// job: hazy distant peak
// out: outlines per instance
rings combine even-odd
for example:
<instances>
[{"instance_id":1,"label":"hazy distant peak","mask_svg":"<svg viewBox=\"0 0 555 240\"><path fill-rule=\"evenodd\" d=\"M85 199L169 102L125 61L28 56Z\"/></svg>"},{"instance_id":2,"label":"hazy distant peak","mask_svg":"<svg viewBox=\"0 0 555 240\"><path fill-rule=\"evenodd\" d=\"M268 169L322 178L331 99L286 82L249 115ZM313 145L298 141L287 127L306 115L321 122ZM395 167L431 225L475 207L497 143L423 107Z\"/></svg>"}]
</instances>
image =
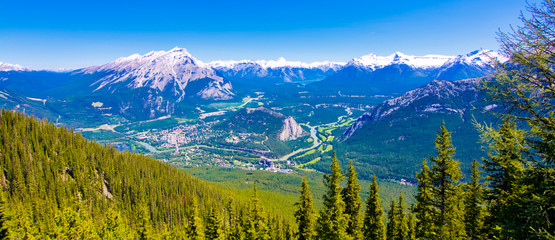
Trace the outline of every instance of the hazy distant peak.
<instances>
[{"instance_id":1,"label":"hazy distant peak","mask_svg":"<svg viewBox=\"0 0 555 240\"><path fill-rule=\"evenodd\" d=\"M342 62L324 61L318 62L307 63L299 61L289 61L282 57L281 57L276 60L239 60L241 61L232 60L222 61L224 60L213 61L205 64L208 66L215 68L235 69L246 65L257 66L266 69L289 68L304 68L308 69L317 68L324 70L333 69L337 69L346 64Z\"/></svg>"},{"instance_id":2,"label":"hazy distant peak","mask_svg":"<svg viewBox=\"0 0 555 240\"><path fill-rule=\"evenodd\" d=\"M405 64L417 68L427 68L440 67L446 62L455 57L451 56L437 55L413 56L404 54L400 52L395 52L388 56L378 56L373 53L368 54L361 57L352 59L347 65L351 65L360 66L373 69L377 69L382 68L386 66L397 64Z\"/></svg>"},{"instance_id":3,"label":"hazy distant peak","mask_svg":"<svg viewBox=\"0 0 555 240\"><path fill-rule=\"evenodd\" d=\"M29 69L24 67L20 65L15 64L11 64L2 62L0 62L0 71L28 71Z\"/></svg>"}]
</instances>

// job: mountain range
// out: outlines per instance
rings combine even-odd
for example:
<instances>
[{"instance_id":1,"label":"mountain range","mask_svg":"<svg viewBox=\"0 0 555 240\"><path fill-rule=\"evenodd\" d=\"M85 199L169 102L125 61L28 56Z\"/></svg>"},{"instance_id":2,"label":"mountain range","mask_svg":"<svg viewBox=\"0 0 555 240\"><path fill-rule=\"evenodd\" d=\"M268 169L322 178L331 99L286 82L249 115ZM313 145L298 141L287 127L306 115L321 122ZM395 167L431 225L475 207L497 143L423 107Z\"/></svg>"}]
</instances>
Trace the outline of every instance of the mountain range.
<instances>
[{"instance_id":1,"label":"mountain range","mask_svg":"<svg viewBox=\"0 0 555 240\"><path fill-rule=\"evenodd\" d=\"M387 74L389 78L408 76L415 78L454 80L480 76L491 70L493 59L502 62L507 60L498 53L490 50L481 50L457 56L429 55L421 56L412 56L397 52L387 56L379 56L372 54L353 59L346 63L329 61L308 63L296 61L288 61L283 58L276 60L268 60L214 61L205 63L194 58L186 49L177 47L169 51L153 51L144 55L134 54L100 66L93 66L68 72L74 75L96 75L94 80L86 83L93 92L103 90L112 93L121 88L136 88L147 87L161 91L167 91L181 100L186 95L196 95L204 99L225 100L233 98L232 87L228 80L251 82L259 80L270 82L303 82L308 83L323 80L321 85L327 84L339 78L346 77L354 71L360 72L351 82L362 81L372 85L374 79ZM32 71L22 66L4 63L0 63L0 71ZM196 82L204 82L202 89L187 89L188 85Z\"/></svg>"},{"instance_id":2,"label":"mountain range","mask_svg":"<svg viewBox=\"0 0 555 240\"><path fill-rule=\"evenodd\" d=\"M320 91L324 90L331 91L342 91L347 93L364 94L381 94L400 95L407 91L411 90L424 85L434 80L458 80L476 77L484 76L491 72L495 61L504 62L507 60L497 52L489 50L481 50L462 55L454 56L428 55L424 56L410 56L397 52L389 56L382 57L371 54L351 60L340 70L321 81L310 84Z\"/></svg>"},{"instance_id":3,"label":"mountain range","mask_svg":"<svg viewBox=\"0 0 555 240\"><path fill-rule=\"evenodd\" d=\"M11 96L17 95L23 98L45 99L58 105L49 107L56 115L69 118L79 114L76 108L84 108L82 114L87 115L96 110L97 114L106 114L120 116L132 120L151 119L169 115L184 115L194 113L195 105L201 102L228 101L260 91L274 92L273 97L305 91L313 95L335 93L341 93L363 95L384 95L397 96L437 79L454 80L483 76L492 71L494 61L502 62L507 60L496 52L488 50L481 50L458 56L429 55L423 56L410 56L398 52L384 57L371 54L356 58L346 63L338 62L320 62L308 63L289 61L282 58L268 61L261 60L223 61L203 62L195 58L185 49L177 47L169 51L153 51L144 55L134 54L100 66L93 66L67 72L35 71L20 66L0 63L0 89L9 91ZM89 105L95 102L102 102L102 111Z\"/></svg>"}]
</instances>

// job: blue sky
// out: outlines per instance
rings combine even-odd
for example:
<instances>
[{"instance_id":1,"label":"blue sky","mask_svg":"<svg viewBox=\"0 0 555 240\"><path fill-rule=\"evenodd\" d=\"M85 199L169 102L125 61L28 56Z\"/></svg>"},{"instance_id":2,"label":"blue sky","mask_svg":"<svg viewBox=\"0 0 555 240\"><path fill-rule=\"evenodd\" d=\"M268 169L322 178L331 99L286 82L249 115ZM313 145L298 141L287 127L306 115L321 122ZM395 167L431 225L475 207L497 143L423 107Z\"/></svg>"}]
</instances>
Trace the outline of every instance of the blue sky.
<instances>
[{"instance_id":1,"label":"blue sky","mask_svg":"<svg viewBox=\"0 0 555 240\"><path fill-rule=\"evenodd\" d=\"M452 55L462 54L478 49L497 49L496 33L498 29L505 31L509 29L509 25L519 25L518 17L525 4L523 0L468 0L422 1L406 0L390 1L354 0L326 1L280 0L236 1L170 1L164 0L152 1L62 1L0 0L0 61L18 64L37 69L76 68L107 63L119 57L138 53L143 54L153 50L169 50L176 46L187 48L192 55L202 61L239 59L275 59L279 57L307 62L327 60L344 61L370 53L388 55L395 51L413 55L437 54Z\"/></svg>"}]
</instances>

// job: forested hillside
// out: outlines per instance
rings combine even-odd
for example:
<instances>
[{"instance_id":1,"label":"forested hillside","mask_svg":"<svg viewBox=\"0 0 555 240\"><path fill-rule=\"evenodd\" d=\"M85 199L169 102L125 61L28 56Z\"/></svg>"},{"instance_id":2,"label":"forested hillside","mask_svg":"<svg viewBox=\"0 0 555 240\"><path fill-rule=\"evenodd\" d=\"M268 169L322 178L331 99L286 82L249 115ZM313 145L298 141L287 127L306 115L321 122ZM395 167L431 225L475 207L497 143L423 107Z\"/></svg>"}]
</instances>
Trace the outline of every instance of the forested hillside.
<instances>
[{"instance_id":1,"label":"forested hillside","mask_svg":"<svg viewBox=\"0 0 555 240\"><path fill-rule=\"evenodd\" d=\"M277 216L271 216L265 213L255 193L249 203L236 200L230 194L191 176L169 165L141 155L117 151L113 148L89 141L68 129L57 127L50 123L19 113L2 110L0 121L1 214L0 220L2 237L30 239L66 238L73 239L122 239L193 238L205 236L210 239L244 237L256 238L266 236L275 239L291 234L289 224Z\"/></svg>"}]
</instances>

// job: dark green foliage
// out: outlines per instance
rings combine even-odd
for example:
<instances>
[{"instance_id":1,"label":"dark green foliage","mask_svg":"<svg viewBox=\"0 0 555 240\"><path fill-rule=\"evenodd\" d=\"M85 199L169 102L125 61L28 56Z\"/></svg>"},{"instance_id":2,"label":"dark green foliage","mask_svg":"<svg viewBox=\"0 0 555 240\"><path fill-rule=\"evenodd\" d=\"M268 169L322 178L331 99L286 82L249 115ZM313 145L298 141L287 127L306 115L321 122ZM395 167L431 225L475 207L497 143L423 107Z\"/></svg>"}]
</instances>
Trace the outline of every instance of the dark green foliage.
<instances>
[{"instance_id":1,"label":"dark green foliage","mask_svg":"<svg viewBox=\"0 0 555 240\"><path fill-rule=\"evenodd\" d=\"M361 186L358 182L357 174L353 165L352 161L350 161L347 176L347 184L342 193L343 200L345 204L345 208L344 212L347 219L347 226L346 231L349 236L353 239L358 239L362 238L362 220L361 213L362 203L360 195Z\"/></svg>"},{"instance_id":2,"label":"dark green foliage","mask_svg":"<svg viewBox=\"0 0 555 240\"><path fill-rule=\"evenodd\" d=\"M208 217L206 225L205 235L206 239L213 240L219 239L223 239L223 235L221 227L221 224L222 220L219 213L219 209L215 206L213 206Z\"/></svg>"},{"instance_id":3,"label":"dark green foliage","mask_svg":"<svg viewBox=\"0 0 555 240\"><path fill-rule=\"evenodd\" d=\"M520 238L528 235L529 229L525 226L529 224L525 200L522 196L530 194L525 187L525 174L526 171L525 152L529 149L525 143L525 131L516 129L516 122L506 117L498 130L489 127L484 133L484 141L488 142L490 151L487 158L483 159L489 185L486 191L486 199L488 203L488 210L490 214L487 219L487 224L492 236L497 236L503 238Z\"/></svg>"},{"instance_id":4,"label":"dark green foliage","mask_svg":"<svg viewBox=\"0 0 555 240\"><path fill-rule=\"evenodd\" d=\"M318 239L344 240L349 238L346 232L347 222L345 214L344 215L345 204L341 197L342 188L340 184L345 177L341 174L341 169L334 151L331 167L331 174L324 174L324 181L327 191L323 196L324 208L320 213L317 223L317 235Z\"/></svg>"},{"instance_id":5,"label":"dark green foliage","mask_svg":"<svg viewBox=\"0 0 555 240\"><path fill-rule=\"evenodd\" d=\"M199 211L196 198L192 196L191 201L191 215L189 221L189 234L192 240L203 240L205 237L203 221L202 220Z\"/></svg>"},{"instance_id":6,"label":"dark green foliage","mask_svg":"<svg viewBox=\"0 0 555 240\"><path fill-rule=\"evenodd\" d=\"M254 182L254 192L250 203L247 223L246 234L247 232L246 238L249 239L263 240L270 239L269 227L267 223L267 218L263 208L258 197L257 187L256 186L256 182Z\"/></svg>"},{"instance_id":7,"label":"dark green foliage","mask_svg":"<svg viewBox=\"0 0 555 240\"><path fill-rule=\"evenodd\" d=\"M433 197L432 202L435 209L437 210L433 220L435 224L432 228L437 232L437 236L441 239L465 239L464 222L464 207L462 203L462 190L459 181L463 176L460 169L460 162L454 160L455 150L451 141L451 134L446 129L444 124L436 136L435 144L437 151L437 155L429 159L433 163L430 175Z\"/></svg>"},{"instance_id":8,"label":"dark green foliage","mask_svg":"<svg viewBox=\"0 0 555 240\"><path fill-rule=\"evenodd\" d=\"M9 218L8 209L6 209L6 202L5 198L4 193L3 191L0 191L0 238L1 240L9 238L8 237L8 224Z\"/></svg>"},{"instance_id":9,"label":"dark green foliage","mask_svg":"<svg viewBox=\"0 0 555 240\"><path fill-rule=\"evenodd\" d=\"M405 213L406 208L406 204L403 197L401 192L397 205L393 200L390 207L388 216L387 233L387 239L394 240L409 240L409 221Z\"/></svg>"},{"instance_id":10,"label":"dark green foliage","mask_svg":"<svg viewBox=\"0 0 555 240\"><path fill-rule=\"evenodd\" d=\"M297 222L298 228L298 236L297 234L299 240L312 240L315 234L314 229L315 219L315 215L313 207L313 202L312 195L309 189L309 185L304 177L303 179L301 190L301 196L298 203L296 203L298 208L295 213L295 217Z\"/></svg>"},{"instance_id":11,"label":"dark green foliage","mask_svg":"<svg viewBox=\"0 0 555 240\"><path fill-rule=\"evenodd\" d=\"M471 172L471 177L470 182L465 185L465 194L464 198L465 208L465 226L466 232L468 237L472 239L482 239L485 237L483 228L484 220L484 210L483 187L483 183L481 183L481 172L479 169L479 164L475 159L472 164Z\"/></svg>"},{"instance_id":12,"label":"dark green foliage","mask_svg":"<svg viewBox=\"0 0 555 240\"><path fill-rule=\"evenodd\" d=\"M493 81L483 82L492 100L502 107L499 113L502 118L517 118L518 128L508 127L510 133L520 133L508 139L523 144L498 148L499 143L504 143L504 139L493 139L494 157L499 158L499 163L507 162L516 166L514 174L507 174L506 180L516 181L504 181L508 184L517 183L506 187L515 188L512 192L506 192L505 195L525 197L518 199L509 198L505 203L493 192L488 197L493 209L500 215L492 214L494 218L499 218L494 229L494 234L501 238L517 238L522 239L553 238L555 234L555 159L555 72L554 66L555 46L554 36L555 22L555 0L544 0L539 3L528 2L527 6L528 14L521 14L522 26L513 28L507 33L498 33L502 52L512 60L506 64L499 64ZM499 130L489 129L489 133L506 137L502 126ZM507 152L517 153L517 155L502 161ZM496 169L506 168L507 173L511 172L510 166L499 164ZM492 188L499 190L503 182L493 182ZM529 148L524 155L519 155L522 147ZM508 220L501 218L513 213ZM494 162L498 161L489 157Z\"/></svg>"},{"instance_id":13,"label":"dark green foliage","mask_svg":"<svg viewBox=\"0 0 555 240\"><path fill-rule=\"evenodd\" d=\"M399 226L400 226L399 218L397 215L397 207L396 202L392 199L388 212L388 222L386 228L386 239L398 239L400 232Z\"/></svg>"},{"instance_id":14,"label":"dark green foliage","mask_svg":"<svg viewBox=\"0 0 555 240\"><path fill-rule=\"evenodd\" d=\"M426 161L424 158L422 165L421 171L416 176L418 183L418 192L415 197L416 201L413 210L415 214L416 220L416 228L415 232L416 238L421 239L431 239L438 234L433 229L434 221L434 215L436 215L436 210L433 206L433 199L431 173L429 168L426 163Z\"/></svg>"},{"instance_id":15,"label":"dark green foliage","mask_svg":"<svg viewBox=\"0 0 555 240\"><path fill-rule=\"evenodd\" d=\"M366 208L363 225L364 237L365 239L386 240L386 230L384 222L384 212L381 203L379 192L379 187L376 181L376 176L373 176L373 181L370 187L369 196L366 201Z\"/></svg>"},{"instance_id":16,"label":"dark green foliage","mask_svg":"<svg viewBox=\"0 0 555 240\"><path fill-rule=\"evenodd\" d=\"M399 236L393 239L406 240L410 239L409 238L409 223L407 215L405 214L406 208L406 204L404 200L403 195L404 194L400 193L396 216L398 217L399 221Z\"/></svg>"}]
</instances>

